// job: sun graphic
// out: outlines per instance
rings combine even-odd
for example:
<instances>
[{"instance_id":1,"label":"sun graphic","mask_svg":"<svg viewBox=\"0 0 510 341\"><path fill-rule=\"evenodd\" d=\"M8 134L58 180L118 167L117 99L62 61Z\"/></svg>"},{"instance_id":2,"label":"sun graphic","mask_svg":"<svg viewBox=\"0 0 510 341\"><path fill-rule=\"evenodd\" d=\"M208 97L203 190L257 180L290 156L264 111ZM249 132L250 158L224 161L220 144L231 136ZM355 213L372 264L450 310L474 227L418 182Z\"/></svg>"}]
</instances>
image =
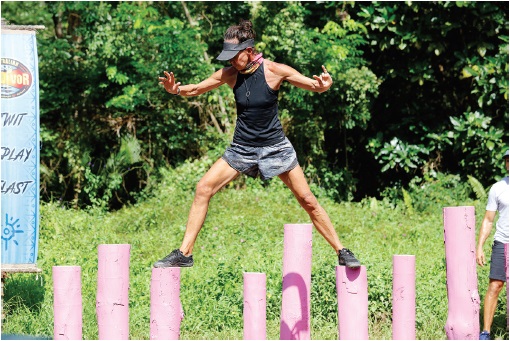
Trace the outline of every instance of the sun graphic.
<instances>
[{"instance_id":1,"label":"sun graphic","mask_svg":"<svg viewBox=\"0 0 510 341\"><path fill-rule=\"evenodd\" d=\"M17 245L19 245L17 241L13 238L15 237L16 233L22 233L25 231L18 229L16 229L20 227L19 223L18 225L19 219L14 220L12 216L9 220L9 216L7 213L5 216L5 226L3 226L2 231L2 235L1 239L6 241L5 242L5 249L7 252L8 248L9 242L12 238L12 241Z\"/></svg>"}]
</instances>

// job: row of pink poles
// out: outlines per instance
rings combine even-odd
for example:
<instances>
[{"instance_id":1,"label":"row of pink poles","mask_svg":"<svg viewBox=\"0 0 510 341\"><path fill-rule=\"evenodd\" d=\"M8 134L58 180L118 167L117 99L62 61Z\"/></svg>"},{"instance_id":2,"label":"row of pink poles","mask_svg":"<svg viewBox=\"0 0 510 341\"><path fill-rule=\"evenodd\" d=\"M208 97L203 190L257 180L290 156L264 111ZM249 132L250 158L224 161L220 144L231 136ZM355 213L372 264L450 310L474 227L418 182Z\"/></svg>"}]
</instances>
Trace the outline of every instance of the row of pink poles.
<instances>
[{"instance_id":1,"label":"row of pink poles","mask_svg":"<svg viewBox=\"0 0 510 341\"><path fill-rule=\"evenodd\" d=\"M283 287L280 338L289 340L302 339L310 339L310 311L312 224L286 224L284 235ZM98 323L98 338L102 340L126 340L129 336L129 312L128 305L130 245L124 244L105 244L98 247L98 270L96 308ZM163 340L180 339L180 323L183 317L183 311L180 300L180 267L179 268L153 269L151 283L150 340ZM339 331L340 339L368 339L368 299L366 267L354 270L338 265L336 271L337 278ZM81 267L77 266L54 266L53 271L54 295L54 339L82 339L82 329ZM407 339L414 338L414 256L394 256L394 294L396 298L394 302L394 329L396 338ZM244 339L266 339L266 275L262 273L248 273L243 273L244 283Z\"/></svg>"},{"instance_id":2,"label":"row of pink poles","mask_svg":"<svg viewBox=\"0 0 510 341\"><path fill-rule=\"evenodd\" d=\"M129 336L129 301L128 297L129 281L130 244L104 244L98 246L98 261L96 311L98 324L98 339L103 340L127 340ZM152 270L151 289L150 326L150 339L155 340L178 340L180 335L180 323L184 316L180 300L180 268L154 269ZM82 340L82 315L81 270L80 266L54 266L52 270L54 291L54 340Z\"/></svg>"},{"instance_id":3,"label":"row of pink poles","mask_svg":"<svg viewBox=\"0 0 510 341\"><path fill-rule=\"evenodd\" d=\"M475 251L476 239L475 233L476 227L474 206L462 206L443 208L443 218L448 304L448 315L445 327L447 339L454 340L477 339L480 331L479 319L480 299L478 294ZM283 286L281 324L280 339L310 339L311 234L312 225L285 225L284 245ZM338 300L339 339L368 339L368 296L366 268L352 269L337 265L336 272L336 280ZM393 259L393 339L415 339L415 256L395 255ZM508 243L505 247L507 286L507 302L509 297L508 282Z\"/></svg>"},{"instance_id":4,"label":"row of pink poles","mask_svg":"<svg viewBox=\"0 0 510 341\"><path fill-rule=\"evenodd\" d=\"M310 339L310 306L312 239L312 224L287 224L284 228L284 251L282 304L280 338L289 340L300 339ZM98 338L102 340L125 340L129 338L129 276L130 244L103 244L98 247L98 269L96 307L98 323ZM180 300L180 268L154 269L151 281L150 340L173 340L180 338L180 323L184 316ZM340 339L368 339L368 299L366 267L355 270L340 266L336 266L337 279L339 330ZM82 315L81 270L80 266L54 266L53 271L54 295L54 339L82 339ZM414 256L394 256L394 338L407 339L414 339ZM262 273L253 273L247 272L243 274L244 280L244 339L266 339L266 275Z\"/></svg>"},{"instance_id":5,"label":"row of pink poles","mask_svg":"<svg viewBox=\"0 0 510 341\"><path fill-rule=\"evenodd\" d=\"M448 304L448 317L445 328L447 339L476 339L479 333L479 298L477 289L476 266L474 257L475 233L474 207L444 207L444 237L446 254ZM312 240L312 224L285 224L284 229L284 243L282 299L280 338L287 340L310 339L310 307ZM130 245L99 245L98 254L98 286L96 306L100 339L128 339L129 313L128 309L129 265ZM338 301L339 339L368 339L368 291L366 267L362 266L358 269L350 269L343 266L336 266L336 282ZM152 269L151 292L150 339L179 339L183 311L180 300L180 268ZM54 339L82 339L81 269L76 266L55 266L53 270L54 294ZM415 257L407 255L393 255L393 339L415 339ZM262 273L247 273L243 274L244 284L244 339L266 339L266 275ZM509 253L506 245L506 258Z\"/></svg>"},{"instance_id":6,"label":"row of pink poles","mask_svg":"<svg viewBox=\"0 0 510 341\"><path fill-rule=\"evenodd\" d=\"M312 224L286 224L284 228L284 245L281 322L280 327L280 340L302 340L311 339L310 318L310 301L312 254ZM362 266L358 269L351 269L344 266L336 266L336 283L338 298L338 309L339 339L368 339L368 291L366 267ZM393 271L394 280L393 285L393 339L415 339L415 256L395 255L393 259L394 266ZM246 339L262 339L265 334L265 318L258 329L264 330L264 335L244 335ZM245 330L250 321L245 314Z\"/></svg>"}]
</instances>

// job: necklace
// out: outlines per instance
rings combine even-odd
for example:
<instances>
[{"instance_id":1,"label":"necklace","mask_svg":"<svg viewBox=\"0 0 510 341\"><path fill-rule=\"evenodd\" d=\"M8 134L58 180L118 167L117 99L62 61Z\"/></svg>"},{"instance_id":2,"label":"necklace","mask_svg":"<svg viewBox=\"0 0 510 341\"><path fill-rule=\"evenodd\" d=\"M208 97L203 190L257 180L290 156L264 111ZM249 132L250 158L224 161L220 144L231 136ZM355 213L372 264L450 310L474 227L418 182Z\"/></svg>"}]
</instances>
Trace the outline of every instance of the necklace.
<instances>
[{"instance_id":1,"label":"necklace","mask_svg":"<svg viewBox=\"0 0 510 341\"><path fill-rule=\"evenodd\" d=\"M241 74L253 74L258 68L264 60L263 55L262 53L257 54L252 62L248 63L244 70L240 71ZM248 99L251 94L250 89L252 84L257 80L256 76L253 77L255 77L253 81L251 83L249 88L246 81L246 78L243 78L246 90L246 98Z\"/></svg>"},{"instance_id":2,"label":"necklace","mask_svg":"<svg viewBox=\"0 0 510 341\"><path fill-rule=\"evenodd\" d=\"M246 94L247 100L251 94L250 89L253 83L256 82L257 78L257 76L254 76L254 80L251 83L249 87L248 86L246 80L246 78L243 78L244 83L246 90Z\"/></svg>"},{"instance_id":3,"label":"necklace","mask_svg":"<svg viewBox=\"0 0 510 341\"><path fill-rule=\"evenodd\" d=\"M258 75L253 75L253 80L251 81L249 87L246 81L246 78L243 77L244 84L246 89L246 94L245 92L246 98L246 105L244 106L248 107L249 103L249 98L251 94L250 90L252 85L255 83L256 83Z\"/></svg>"}]
</instances>

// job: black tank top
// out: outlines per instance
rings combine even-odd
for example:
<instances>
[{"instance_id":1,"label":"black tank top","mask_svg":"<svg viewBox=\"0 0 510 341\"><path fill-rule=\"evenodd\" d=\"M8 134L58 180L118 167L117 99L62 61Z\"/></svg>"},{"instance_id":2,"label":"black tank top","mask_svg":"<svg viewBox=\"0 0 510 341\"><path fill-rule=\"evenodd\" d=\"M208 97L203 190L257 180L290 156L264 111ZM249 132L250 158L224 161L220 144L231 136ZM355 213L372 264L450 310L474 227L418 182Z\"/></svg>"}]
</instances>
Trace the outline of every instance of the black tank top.
<instances>
[{"instance_id":1,"label":"black tank top","mask_svg":"<svg viewBox=\"0 0 510 341\"><path fill-rule=\"evenodd\" d=\"M264 64L263 62L253 74L244 74L238 73L236 84L233 89L237 108L237 119L233 142L238 144L258 147L272 145L280 142L285 139L281 123L278 117L278 91L270 88L266 81L264 73Z\"/></svg>"}]
</instances>

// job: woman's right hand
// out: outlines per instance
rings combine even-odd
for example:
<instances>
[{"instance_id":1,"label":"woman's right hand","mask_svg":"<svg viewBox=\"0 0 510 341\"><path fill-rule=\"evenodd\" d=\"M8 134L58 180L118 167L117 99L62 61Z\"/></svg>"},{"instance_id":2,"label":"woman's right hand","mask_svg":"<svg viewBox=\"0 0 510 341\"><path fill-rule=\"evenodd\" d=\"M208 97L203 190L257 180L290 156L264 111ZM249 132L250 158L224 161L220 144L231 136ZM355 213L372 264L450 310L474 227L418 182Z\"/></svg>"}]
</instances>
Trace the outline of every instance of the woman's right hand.
<instances>
[{"instance_id":1,"label":"woman's right hand","mask_svg":"<svg viewBox=\"0 0 510 341\"><path fill-rule=\"evenodd\" d=\"M163 85L166 91L172 94L177 95L179 92L179 85L181 85L181 83L179 82L175 83L175 78L173 72L168 73L167 71L164 71L165 77L159 77L160 82L158 83Z\"/></svg>"}]
</instances>

